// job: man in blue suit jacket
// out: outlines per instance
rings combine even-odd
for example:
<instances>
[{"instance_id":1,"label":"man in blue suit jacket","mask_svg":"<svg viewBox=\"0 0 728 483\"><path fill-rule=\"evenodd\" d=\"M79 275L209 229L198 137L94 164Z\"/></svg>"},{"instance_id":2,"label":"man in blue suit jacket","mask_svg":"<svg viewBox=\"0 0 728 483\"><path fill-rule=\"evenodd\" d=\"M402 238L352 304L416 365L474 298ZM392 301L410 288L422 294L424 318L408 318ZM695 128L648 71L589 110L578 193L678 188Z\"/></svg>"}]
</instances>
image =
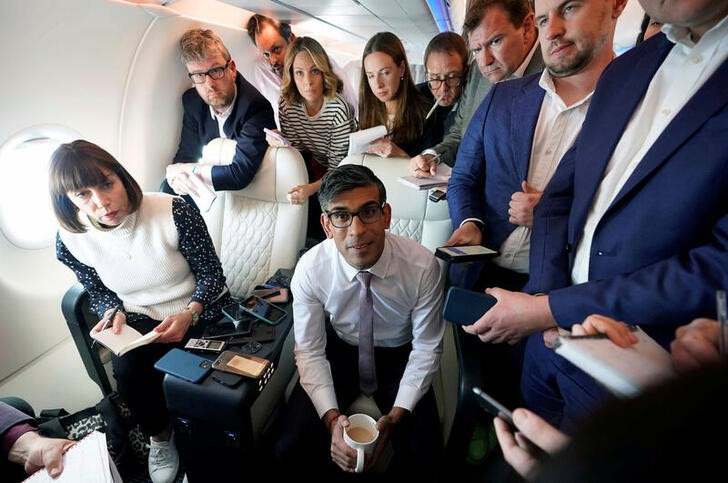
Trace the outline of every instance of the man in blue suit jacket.
<instances>
[{"instance_id":1,"label":"man in blue suit jacket","mask_svg":"<svg viewBox=\"0 0 728 483\"><path fill-rule=\"evenodd\" d=\"M186 91L183 96L184 117L179 147L172 164L167 167L166 178L168 184L178 194L187 194L193 189L188 177L197 176L214 190L237 190L246 187L256 174L268 146L263 128L276 128L272 108L264 97L236 71L235 63L221 39L211 30L193 29L185 33L180 41L181 58L195 87ZM225 165L198 165L204 145L218 136L236 140L236 148L232 163Z\"/></svg>"},{"instance_id":2,"label":"man in blue suit jacket","mask_svg":"<svg viewBox=\"0 0 728 483\"><path fill-rule=\"evenodd\" d=\"M539 40L546 68L542 74L495 84L471 121L459 150L448 189L450 214L455 230L447 245L486 245L500 250L500 255L491 262L462 267L455 265L451 271L452 284L481 289L496 286L519 291L528 280L529 237L533 218L533 210L562 156L571 146L585 118L592 94L601 73L614 57L612 46L616 22L626 4L625 0L600 1L572 4L567 10L559 1L537 0L535 22L539 29ZM485 390L506 403L520 403L518 399L523 343L514 349L500 344L482 351L485 367L499 367L484 378Z\"/></svg>"},{"instance_id":3,"label":"man in blue suit jacket","mask_svg":"<svg viewBox=\"0 0 728 483\"><path fill-rule=\"evenodd\" d=\"M567 328L595 312L639 325L666 347L678 325L696 317L715 317L715 290L728 286L728 127L728 3L700 0L683 9L651 0L640 0L652 19L670 23L656 36L611 63L600 79L583 128L573 148L567 153L537 207L531 249L531 278L525 290L549 293L540 297L494 289L490 291L500 302L469 329L486 341L514 340L530 334L524 366L523 390L527 405L568 432L607 395L590 377L554 355L544 344L546 337L538 332L557 327ZM592 329L608 332L625 328L611 325Z\"/></svg>"}]
</instances>

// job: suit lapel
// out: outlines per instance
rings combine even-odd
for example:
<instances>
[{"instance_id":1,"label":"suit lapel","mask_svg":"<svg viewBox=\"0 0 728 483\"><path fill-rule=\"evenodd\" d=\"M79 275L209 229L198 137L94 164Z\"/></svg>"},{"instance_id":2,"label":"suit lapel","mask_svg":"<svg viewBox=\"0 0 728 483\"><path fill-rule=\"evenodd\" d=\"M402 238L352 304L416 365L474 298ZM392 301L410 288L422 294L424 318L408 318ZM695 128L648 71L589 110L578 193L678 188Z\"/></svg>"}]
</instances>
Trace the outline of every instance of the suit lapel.
<instances>
[{"instance_id":1,"label":"suit lapel","mask_svg":"<svg viewBox=\"0 0 728 483\"><path fill-rule=\"evenodd\" d=\"M724 108L728 101L728 89L724 86L728 85L728 61L724 61L708 80L692 97L665 129L647 152L625 184L613 201L609 209L613 207L631 191L639 183L668 159L672 154L676 150L698 131L704 123L716 113Z\"/></svg>"},{"instance_id":2,"label":"suit lapel","mask_svg":"<svg viewBox=\"0 0 728 483\"><path fill-rule=\"evenodd\" d=\"M512 103L512 112L519 114L511 117L511 129L510 136L513 141L511 145L513 150L514 160L520 179L525 180L527 176L536 124L538 119L545 92L538 84L539 77L537 76L524 85L520 95L514 96Z\"/></svg>"},{"instance_id":3,"label":"suit lapel","mask_svg":"<svg viewBox=\"0 0 728 483\"><path fill-rule=\"evenodd\" d=\"M608 81L619 82L618 88L613 84L599 83L578 140L574 178L574 199L572 215L573 222L569 227L569 239L571 244L575 244L580 234L607 165L627 125L642 99L655 73L673 45L665 39L655 53L646 52L631 66L621 66L622 78L619 73L610 76Z\"/></svg>"}]
</instances>

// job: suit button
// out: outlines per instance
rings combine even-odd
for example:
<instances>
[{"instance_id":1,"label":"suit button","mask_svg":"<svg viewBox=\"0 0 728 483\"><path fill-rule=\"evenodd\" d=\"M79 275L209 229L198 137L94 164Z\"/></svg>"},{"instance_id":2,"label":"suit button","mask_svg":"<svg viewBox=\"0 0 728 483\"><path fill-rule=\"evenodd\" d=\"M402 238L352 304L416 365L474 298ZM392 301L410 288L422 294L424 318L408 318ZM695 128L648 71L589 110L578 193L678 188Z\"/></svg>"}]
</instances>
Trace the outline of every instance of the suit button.
<instances>
[{"instance_id":1,"label":"suit button","mask_svg":"<svg viewBox=\"0 0 728 483\"><path fill-rule=\"evenodd\" d=\"M571 244L567 243L565 247L565 249L567 253L571 252L572 247Z\"/></svg>"},{"instance_id":2,"label":"suit button","mask_svg":"<svg viewBox=\"0 0 728 483\"><path fill-rule=\"evenodd\" d=\"M604 252L602 251L597 251L597 256L603 256Z\"/></svg>"}]
</instances>

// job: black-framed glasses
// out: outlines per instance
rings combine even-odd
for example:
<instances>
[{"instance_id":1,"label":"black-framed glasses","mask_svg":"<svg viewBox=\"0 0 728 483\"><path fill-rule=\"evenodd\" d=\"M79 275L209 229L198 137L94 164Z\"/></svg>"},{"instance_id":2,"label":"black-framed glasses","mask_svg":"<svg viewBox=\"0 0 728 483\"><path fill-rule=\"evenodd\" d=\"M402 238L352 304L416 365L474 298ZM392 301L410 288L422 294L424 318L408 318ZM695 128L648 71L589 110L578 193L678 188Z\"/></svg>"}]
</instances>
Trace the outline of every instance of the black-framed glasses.
<instances>
[{"instance_id":1,"label":"black-framed glasses","mask_svg":"<svg viewBox=\"0 0 728 483\"><path fill-rule=\"evenodd\" d=\"M430 89L435 90L439 89L444 81L448 87L453 88L460 86L461 82L461 76L451 76L444 79L433 78L426 81Z\"/></svg>"},{"instance_id":2,"label":"black-framed glasses","mask_svg":"<svg viewBox=\"0 0 728 483\"><path fill-rule=\"evenodd\" d=\"M363 224L370 224L375 223L381 220L385 203L378 204L373 203L363 206L358 212L352 212L345 210L325 211L327 217L334 227L339 228L346 228L351 225L355 216L358 216Z\"/></svg>"},{"instance_id":3,"label":"black-framed glasses","mask_svg":"<svg viewBox=\"0 0 728 483\"><path fill-rule=\"evenodd\" d=\"M207 75L214 80L220 80L224 75L225 71L228 67L230 61L228 60L223 67L215 67L205 72L187 73L192 82L196 84L201 84L205 82Z\"/></svg>"}]
</instances>

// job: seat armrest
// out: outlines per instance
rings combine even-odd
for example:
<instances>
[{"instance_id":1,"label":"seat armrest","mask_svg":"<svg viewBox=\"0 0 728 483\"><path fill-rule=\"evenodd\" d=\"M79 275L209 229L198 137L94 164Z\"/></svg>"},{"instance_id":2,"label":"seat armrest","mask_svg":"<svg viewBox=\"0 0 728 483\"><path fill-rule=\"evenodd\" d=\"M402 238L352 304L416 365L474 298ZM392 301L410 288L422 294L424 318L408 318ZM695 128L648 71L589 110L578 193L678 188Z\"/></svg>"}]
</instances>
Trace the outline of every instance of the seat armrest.
<instances>
[{"instance_id":1,"label":"seat armrest","mask_svg":"<svg viewBox=\"0 0 728 483\"><path fill-rule=\"evenodd\" d=\"M98 322L98 318L89 310L89 296L81 284L77 283L68 289L63 298L61 305L62 311L72 337L89 377L99 386L103 394L107 395L113 393L113 388L105 370L97 349L91 347L92 339L89 334L92 327Z\"/></svg>"}]
</instances>

